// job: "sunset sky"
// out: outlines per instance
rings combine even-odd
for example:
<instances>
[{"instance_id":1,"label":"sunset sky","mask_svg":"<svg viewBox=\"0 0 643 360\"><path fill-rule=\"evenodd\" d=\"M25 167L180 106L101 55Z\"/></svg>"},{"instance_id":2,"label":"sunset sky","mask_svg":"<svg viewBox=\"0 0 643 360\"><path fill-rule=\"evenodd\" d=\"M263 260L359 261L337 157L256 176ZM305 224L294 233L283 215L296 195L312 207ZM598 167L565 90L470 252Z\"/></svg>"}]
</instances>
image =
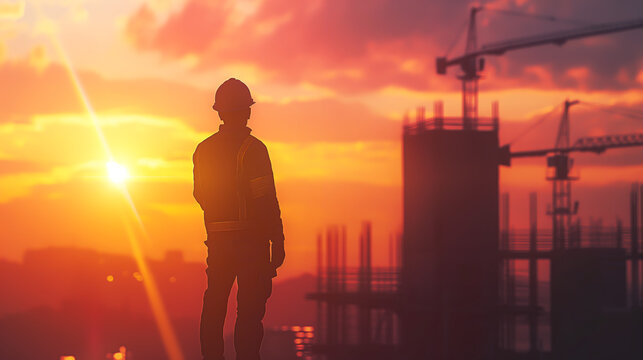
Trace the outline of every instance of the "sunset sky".
<instances>
[{"instance_id":1,"label":"sunset sky","mask_svg":"<svg viewBox=\"0 0 643 360\"><path fill-rule=\"evenodd\" d=\"M112 1L100 0L36 1L0 0L0 257L18 260L25 249L55 245L72 245L122 253L130 251L123 217L134 217L123 188L110 181L105 164L111 159L125 167L131 176L124 185L148 235L141 244L146 255L160 258L167 249L182 249L187 259L201 261L205 258L202 212L192 197L192 154L197 144L218 129L219 119L211 107L217 85L233 76L248 84L256 101L249 126L269 146L285 227L287 258L283 274L290 276L314 269L316 234L330 224L347 224L351 251L348 258L354 259L360 221L372 220L377 263L385 262L389 236L401 230L401 127L403 115L424 104L430 110L434 101L443 99L447 116L460 115L460 85L452 68L447 76L435 75L435 56L443 56L466 21L470 1L377 0L373 1L293 0L149 0ZM569 42L563 48L551 45L489 57L480 87L480 115L489 116L492 100L500 101L501 143L508 142L567 98L643 111L643 29ZM550 14L567 21L553 22L486 11L479 14L479 44L602 22L643 18L643 3L636 0L603 1L597 0L499 0L485 2L488 7L538 14ZM618 216L626 220L630 182L643 181L643 148L608 151L605 155L575 154L579 182L574 185L582 219L601 217L609 224ZM528 192L539 191L542 226L548 226L544 211L550 195L544 159L519 160L510 168L501 168L501 191L511 192L515 227L526 224ZM581 136L643 132L643 121L612 115L585 104L572 108L572 141ZM552 147L561 107L540 126L515 142L514 149ZM462 54L464 45L462 37L449 54Z\"/></svg>"}]
</instances>

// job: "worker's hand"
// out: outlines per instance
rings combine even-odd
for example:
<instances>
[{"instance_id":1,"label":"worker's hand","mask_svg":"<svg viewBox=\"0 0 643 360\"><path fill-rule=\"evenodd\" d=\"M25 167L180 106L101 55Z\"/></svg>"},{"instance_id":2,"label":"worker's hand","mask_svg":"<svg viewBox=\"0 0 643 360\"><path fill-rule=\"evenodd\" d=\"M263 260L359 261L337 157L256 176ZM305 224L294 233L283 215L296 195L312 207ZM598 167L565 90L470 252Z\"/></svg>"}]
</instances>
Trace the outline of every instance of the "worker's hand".
<instances>
[{"instance_id":1,"label":"worker's hand","mask_svg":"<svg viewBox=\"0 0 643 360\"><path fill-rule=\"evenodd\" d=\"M272 241L272 247L271 254L272 252L271 263L275 270L276 269L282 265L285 259L285 254L284 243L282 242L276 242Z\"/></svg>"}]
</instances>

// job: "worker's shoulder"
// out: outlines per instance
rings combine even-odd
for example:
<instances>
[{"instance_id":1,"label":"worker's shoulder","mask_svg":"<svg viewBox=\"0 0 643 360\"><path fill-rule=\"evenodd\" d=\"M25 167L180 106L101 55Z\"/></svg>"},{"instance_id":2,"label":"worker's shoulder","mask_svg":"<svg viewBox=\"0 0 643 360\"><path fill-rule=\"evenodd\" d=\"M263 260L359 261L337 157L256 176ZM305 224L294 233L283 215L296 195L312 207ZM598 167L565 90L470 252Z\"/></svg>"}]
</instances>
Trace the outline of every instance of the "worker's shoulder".
<instances>
[{"instance_id":1,"label":"worker's shoulder","mask_svg":"<svg viewBox=\"0 0 643 360\"><path fill-rule=\"evenodd\" d=\"M251 148L261 151L267 151L267 147L266 146L261 140L256 137L252 135L249 135L249 136L252 140Z\"/></svg>"},{"instance_id":2,"label":"worker's shoulder","mask_svg":"<svg viewBox=\"0 0 643 360\"><path fill-rule=\"evenodd\" d=\"M264 158L268 156L268 151L266 145L260 140L251 134L249 137L252 138L252 142L248 149L249 155L252 157L257 156L261 158Z\"/></svg>"},{"instance_id":3,"label":"worker's shoulder","mask_svg":"<svg viewBox=\"0 0 643 360\"><path fill-rule=\"evenodd\" d=\"M247 149L244 162L248 168L253 168L260 173L263 174L269 169L270 164L270 160L267 148L265 144L261 140L251 135L248 137L251 141L250 145Z\"/></svg>"},{"instance_id":4,"label":"worker's shoulder","mask_svg":"<svg viewBox=\"0 0 643 360\"><path fill-rule=\"evenodd\" d=\"M211 135L207 138L202 141L197 145L196 150L197 151L200 149L206 148L211 146L215 144L218 140L220 136L218 132Z\"/></svg>"},{"instance_id":5,"label":"worker's shoulder","mask_svg":"<svg viewBox=\"0 0 643 360\"><path fill-rule=\"evenodd\" d=\"M193 159L200 158L204 156L210 156L206 154L211 154L214 147L219 137L218 133L214 133L204 140L199 143L195 149L193 155Z\"/></svg>"}]
</instances>

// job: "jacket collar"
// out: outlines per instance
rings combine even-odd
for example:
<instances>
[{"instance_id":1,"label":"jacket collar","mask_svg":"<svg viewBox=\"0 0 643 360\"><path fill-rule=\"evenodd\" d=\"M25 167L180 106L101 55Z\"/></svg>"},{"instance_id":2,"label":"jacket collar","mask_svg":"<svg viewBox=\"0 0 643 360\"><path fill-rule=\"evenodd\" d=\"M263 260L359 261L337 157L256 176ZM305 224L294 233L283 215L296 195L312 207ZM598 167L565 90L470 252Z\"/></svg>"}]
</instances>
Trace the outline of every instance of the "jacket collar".
<instances>
[{"instance_id":1,"label":"jacket collar","mask_svg":"<svg viewBox=\"0 0 643 360\"><path fill-rule=\"evenodd\" d=\"M219 128L219 132L223 133L224 134L233 134L244 135L246 136L250 134L251 130L250 128L246 126L242 127L232 127L228 125L222 124L220 124Z\"/></svg>"}]
</instances>

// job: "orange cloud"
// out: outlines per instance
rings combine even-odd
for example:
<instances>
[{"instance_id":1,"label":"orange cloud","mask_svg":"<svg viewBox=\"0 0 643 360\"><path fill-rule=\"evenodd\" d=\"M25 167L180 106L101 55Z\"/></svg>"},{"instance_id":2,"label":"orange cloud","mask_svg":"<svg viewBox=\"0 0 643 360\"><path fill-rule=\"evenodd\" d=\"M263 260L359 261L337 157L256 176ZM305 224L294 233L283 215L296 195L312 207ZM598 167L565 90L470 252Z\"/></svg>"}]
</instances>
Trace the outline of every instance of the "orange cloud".
<instances>
[{"instance_id":1,"label":"orange cloud","mask_svg":"<svg viewBox=\"0 0 643 360\"><path fill-rule=\"evenodd\" d=\"M268 140L293 142L310 141L364 141L397 139L399 135L398 123L390 120L357 103L330 98L281 102L276 102L268 99L258 102L253 108L253 115L250 125L259 135ZM146 118L172 119L198 131L215 131L220 121L217 115L210 107L213 100L213 91L206 91L176 82L149 79L133 80L111 80L105 79L92 72L80 71L80 76L93 107L97 113L117 117L123 115L138 117L138 122ZM83 114L85 110L81 104L67 74L61 66L53 63L39 71L23 61L12 61L0 65L0 91L10 94L12 100L0 108L0 120L6 122L28 122L35 114ZM37 88L37 97L33 92Z\"/></svg>"},{"instance_id":2,"label":"orange cloud","mask_svg":"<svg viewBox=\"0 0 643 360\"><path fill-rule=\"evenodd\" d=\"M125 26L125 34L130 41L136 46L140 48L144 48L150 46L152 43L157 23L157 17L147 4L144 4L129 18Z\"/></svg>"},{"instance_id":3,"label":"orange cloud","mask_svg":"<svg viewBox=\"0 0 643 360\"><path fill-rule=\"evenodd\" d=\"M577 88L582 89L586 89L587 85L590 75L590 69L585 66L576 67L570 68L566 71L566 76L567 76L575 81L577 85Z\"/></svg>"}]
</instances>

